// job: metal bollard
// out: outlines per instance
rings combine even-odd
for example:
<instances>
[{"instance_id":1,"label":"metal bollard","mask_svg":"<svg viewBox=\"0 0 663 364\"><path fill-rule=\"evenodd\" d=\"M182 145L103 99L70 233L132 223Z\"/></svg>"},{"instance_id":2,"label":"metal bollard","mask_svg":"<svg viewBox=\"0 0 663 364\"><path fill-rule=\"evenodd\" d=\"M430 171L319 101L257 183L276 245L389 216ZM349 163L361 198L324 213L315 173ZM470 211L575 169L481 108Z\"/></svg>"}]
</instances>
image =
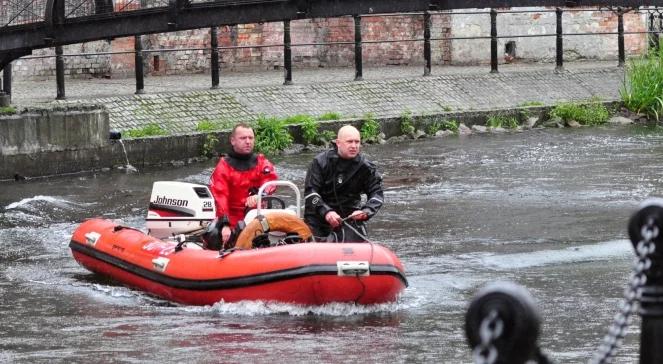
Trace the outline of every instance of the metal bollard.
<instances>
[{"instance_id":1,"label":"metal bollard","mask_svg":"<svg viewBox=\"0 0 663 364\"><path fill-rule=\"evenodd\" d=\"M663 317L663 198L645 200L641 205L641 209L633 215L629 223L628 230L631 241L636 249L644 249L640 243L648 240L654 243L648 249L649 256L651 264L648 269L644 268L646 280L641 290L640 307L639 313L642 319L640 346L640 364L658 364L663 363Z\"/></svg>"},{"instance_id":2,"label":"metal bollard","mask_svg":"<svg viewBox=\"0 0 663 364\"><path fill-rule=\"evenodd\" d=\"M465 319L465 329L468 342L473 351L475 362L480 363L522 364L532 359L539 358L540 353L537 342L540 331L540 317L532 297L524 287L508 282L497 282L489 285L480 290L470 304Z\"/></svg>"}]
</instances>

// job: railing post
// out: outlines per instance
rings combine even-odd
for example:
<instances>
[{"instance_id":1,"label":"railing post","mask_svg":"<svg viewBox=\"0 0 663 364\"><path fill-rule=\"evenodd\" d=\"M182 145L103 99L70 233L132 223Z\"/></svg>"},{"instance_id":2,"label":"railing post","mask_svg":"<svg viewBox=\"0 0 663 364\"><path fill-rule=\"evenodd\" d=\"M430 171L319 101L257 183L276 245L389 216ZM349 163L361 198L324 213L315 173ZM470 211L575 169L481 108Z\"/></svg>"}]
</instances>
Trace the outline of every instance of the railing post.
<instances>
[{"instance_id":1,"label":"railing post","mask_svg":"<svg viewBox=\"0 0 663 364\"><path fill-rule=\"evenodd\" d=\"M624 36L624 23L623 16L624 12L622 7L618 7L617 14L618 12L618 45L619 59L618 66L623 67L625 63L625 59Z\"/></svg>"},{"instance_id":2,"label":"railing post","mask_svg":"<svg viewBox=\"0 0 663 364\"><path fill-rule=\"evenodd\" d=\"M66 99L65 88L65 71L63 54L63 50L62 46L55 46L56 60L56 85L57 89L56 100L62 100Z\"/></svg>"},{"instance_id":3,"label":"railing post","mask_svg":"<svg viewBox=\"0 0 663 364\"><path fill-rule=\"evenodd\" d=\"M640 348L640 364L652 364L663 363L663 313L663 200L657 199L652 199L644 202L641 209L633 215L629 223L629 233L630 239L637 252L640 252L639 246L646 240L646 234L652 234L653 252L649 254L650 264L649 269L644 268L646 280L641 290L639 313L642 319L641 325Z\"/></svg>"},{"instance_id":4,"label":"railing post","mask_svg":"<svg viewBox=\"0 0 663 364\"><path fill-rule=\"evenodd\" d=\"M210 68L211 66L212 89L217 89L219 84L219 62L218 39L218 28L215 26L210 28L211 52L211 59Z\"/></svg>"},{"instance_id":5,"label":"railing post","mask_svg":"<svg viewBox=\"0 0 663 364\"><path fill-rule=\"evenodd\" d=\"M424 76L430 76L431 74L432 61L431 60L431 15L429 11L425 11L424 14L424 55L425 63Z\"/></svg>"},{"instance_id":6,"label":"railing post","mask_svg":"<svg viewBox=\"0 0 663 364\"><path fill-rule=\"evenodd\" d=\"M563 26L562 22L563 18L563 10L559 6L556 10L556 71L560 72L564 70L563 67Z\"/></svg>"},{"instance_id":7,"label":"railing post","mask_svg":"<svg viewBox=\"0 0 663 364\"><path fill-rule=\"evenodd\" d=\"M361 19L361 15L354 15L354 24L355 46L355 81L361 81L363 78L363 58L362 51L363 53L362 44Z\"/></svg>"},{"instance_id":8,"label":"railing post","mask_svg":"<svg viewBox=\"0 0 663 364\"><path fill-rule=\"evenodd\" d=\"M10 62L4 67L3 72L3 79L2 88L5 93L9 96L11 103L12 85L12 63Z\"/></svg>"},{"instance_id":9,"label":"railing post","mask_svg":"<svg viewBox=\"0 0 663 364\"><path fill-rule=\"evenodd\" d=\"M491 22L491 73L498 73L498 50L497 27L497 12L493 7L490 12Z\"/></svg>"},{"instance_id":10,"label":"railing post","mask_svg":"<svg viewBox=\"0 0 663 364\"><path fill-rule=\"evenodd\" d=\"M292 85L292 60L291 43L290 20L284 20L284 85Z\"/></svg>"},{"instance_id":11,"label":"railing post","mask_svg":"<svg viewBox=\"0 0 663 364\"><path fill-rule=\"evenodd\" d=\"M142 44L142 37L138 34L135 38L135 70L136 90L135 94L144 94L144 70Z\"/></svg>"}]
</instances>

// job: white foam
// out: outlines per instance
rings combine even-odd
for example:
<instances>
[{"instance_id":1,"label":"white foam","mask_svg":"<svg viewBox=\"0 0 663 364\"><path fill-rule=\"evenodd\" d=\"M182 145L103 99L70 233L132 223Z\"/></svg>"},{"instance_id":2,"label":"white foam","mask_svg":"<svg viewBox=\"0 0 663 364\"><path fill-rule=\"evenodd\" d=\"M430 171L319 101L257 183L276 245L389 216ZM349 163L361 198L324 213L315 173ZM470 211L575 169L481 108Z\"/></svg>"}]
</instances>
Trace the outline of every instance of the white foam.
<instances>
[{"instance_id":1,"label":"white foam","mask_svg":"<svg viewBox=\"0 0 663 364\"><path fill-rule=\"evenodd\" d=\"M487 256L481 258L482 263L487 266L502 269L514 269L557 264L566 264L576 262L605 260L613 258L633 256L633 249L630 241L624 239L605 242L596 244L576 246L558 250L547 250L512 254Z\"/></svg>"},{"instance_id":2,"label":"white foam","mask_svg":"<svg viewBox=\"0 0 663 364\"><path fill-rule=\"evenodd\" d=\"M6 206L5 209L9 210L28 207L35 202L45 202L54 205L58 207L69 207L79 205L93 205L94 203L83 204L79 204L65 199L52 196L37 195L33 197L23 199L17 202L12 203Z\"/></svg>"},{"instance_id":3,"label":"white foam","mask_svg":"<svg viewBox=\"0 0 663 364\"><path fill-rule=\"evenodd\" d=\"M327 316L349 316L372 313L393 312L404 308L399 302L370 305L358 305L350 303L333 303L317 306L307 306L275 302L257 301L244 301L233 303L228 303L221 301L211 306L199 307L185 307L187 311L204 311L225 315L259 316L279 314L286 314L292 316L316 315Z\"/></svg>"}]
</instances>

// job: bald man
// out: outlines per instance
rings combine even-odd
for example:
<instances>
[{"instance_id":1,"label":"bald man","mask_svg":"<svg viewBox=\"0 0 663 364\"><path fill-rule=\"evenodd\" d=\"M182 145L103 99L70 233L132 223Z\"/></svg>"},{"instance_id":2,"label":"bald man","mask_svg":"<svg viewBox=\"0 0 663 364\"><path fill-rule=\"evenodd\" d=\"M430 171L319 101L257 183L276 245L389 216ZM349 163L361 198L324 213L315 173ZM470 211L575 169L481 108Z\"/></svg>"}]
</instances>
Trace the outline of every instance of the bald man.
<instances>
[{"instance_id":1,"label":"bald man","mask_svg":"<svg viewBox=\"0 0 663 364\"><path fill-rule=\"evenodd\" d=\"M361 147L361 140L359 131L354 126L346 125L339 129L334 148L322 152L315 157L308 170L305 181L305 220L311 228L314 236L319 241L354 242L365 241L366 235L365 222L377 213L383 204L383 197L382 178L374 164L368 160L360 153ZM362 205L362 195L367 197Z\"/></svg>"}]
</instances>

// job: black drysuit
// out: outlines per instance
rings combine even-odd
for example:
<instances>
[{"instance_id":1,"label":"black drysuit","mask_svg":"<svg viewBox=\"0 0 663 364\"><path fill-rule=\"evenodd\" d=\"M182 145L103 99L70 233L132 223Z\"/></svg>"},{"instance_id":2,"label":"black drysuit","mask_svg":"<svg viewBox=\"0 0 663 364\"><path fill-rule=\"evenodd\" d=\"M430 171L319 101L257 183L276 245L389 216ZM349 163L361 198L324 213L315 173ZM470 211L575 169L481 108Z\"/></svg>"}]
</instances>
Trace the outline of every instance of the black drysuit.
<instances>
[{"instance_id":1,"label":"black drysuit","mask_svg":"<svg viewBox=\"0 0 663 364\"><path fill-rule=\"evenodd\" d=\"M361 210L367 213L369 218L376 214L383 204L383 198L382 177L373 163L369 161L361 154L352 159L347 160L339 157L336 149L330 149L317 155L312 162L307 172L305 183L305 221L311 227L313 234L318 240L339 241L361 241L365 240L343 224L334 231L326 221L324 216L331 211L336 211L343 219L356 210ZM356 222L351 219L346 222L363 235L367 234L362 222ZM366 202L362 204L361 194L366 194Z\"/></svg>"}]
</instances>

